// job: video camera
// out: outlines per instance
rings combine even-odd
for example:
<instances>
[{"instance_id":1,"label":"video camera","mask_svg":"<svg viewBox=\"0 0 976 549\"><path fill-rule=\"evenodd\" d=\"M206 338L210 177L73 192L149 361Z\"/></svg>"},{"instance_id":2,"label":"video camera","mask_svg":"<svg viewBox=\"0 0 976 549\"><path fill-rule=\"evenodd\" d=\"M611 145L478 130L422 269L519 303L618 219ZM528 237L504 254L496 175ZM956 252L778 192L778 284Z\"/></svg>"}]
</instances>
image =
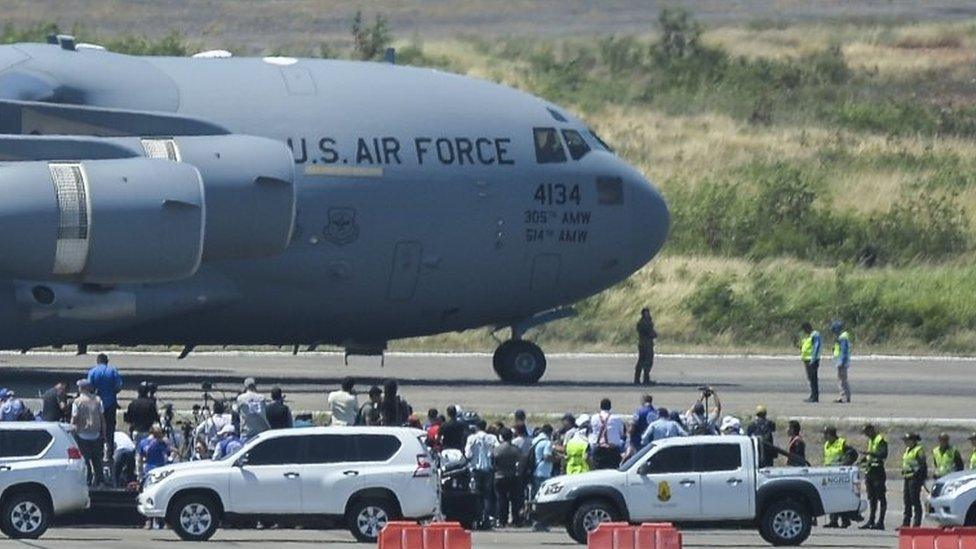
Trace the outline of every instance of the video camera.
<instances>
[{"instance_id":1,"label":"video camera","mask_svg":"<svg viewBox=\"0 0 976 549\"><path fill-rule=\"evenodd\" d=\"M715 392L708 386L699 386L698 389L704 397L708 398L712 396Z\"/></svg>"}]
</instances>

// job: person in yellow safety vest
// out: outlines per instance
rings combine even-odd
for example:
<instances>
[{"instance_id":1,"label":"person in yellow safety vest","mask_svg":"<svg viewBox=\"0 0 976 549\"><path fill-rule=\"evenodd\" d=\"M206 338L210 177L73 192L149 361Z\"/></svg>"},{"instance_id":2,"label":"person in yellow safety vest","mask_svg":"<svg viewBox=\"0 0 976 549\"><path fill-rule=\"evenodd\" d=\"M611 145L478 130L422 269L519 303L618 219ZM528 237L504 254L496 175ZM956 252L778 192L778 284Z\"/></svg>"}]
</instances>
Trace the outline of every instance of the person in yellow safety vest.
<instances>
[{"instance_id":1,"label":"person in yellow safety vest","mask_svg":"<svg viewBox=\"0 0 976 549\"><path fill-rule=\"evenodd\" d=\"M830 466L853 465L857 460L857 452L853 448L849 446L844 438L838 437L836 428L832 426L826 426L823 431L824 443L823 451L824 455L823 462L824 466ZM845 528L849 527L851 523L849 518L846 515L836 514L830 514L830 521L823 527L828 528ZM840 524L837 523L840 518Z\"/></svg>"},{"instance_id":2,"label":"person in yellow safety vest","mask_svg":"<svg viewBox=\"0 0 976 549\"><path fill-rule=\"evenodd\" d=\"M569 475L588 472L590 469L588 458L589 450L588 431L590 417L584 413L577 421L577 430L567 443L565 448L566 458L566 474Z\"/></svg>"},{"instance_id":3,"label":"person in yellow safety vest","mask_svg":"<svg viewBox=\"0 0 976 549\"><path fill-rule=\"evenodd\" d=\"M888 445L884 435L878 433L876 427L869 423L864 426L862 432L867 439L867 448L861 458L861 462L865 469L865 482L870 512L868 520L860 529L883 530L887 507L886 490L886 480L885 461L888 455ZM875 521L876 511L879 511L877 515L877 521Z\"/></svg>"},{"instance_id":4,"label":"person in yellow safety vest","mask_svg":"<svg viewBox=\"0 0 976 549\"><path fill-rule=\"evenodd\" d=\"M833 354L837 371L837 376L839 392L839 397L833 401L836 403L850 403L851 399L851 392L848 378L848 374L851 362L851 350L850 333L843 329L843 324L839 321L834 321L831 325L831 331L835 337Z\"/></svg>"},{"instance_id":5,"label":"person in yellow safety vest","mask_svg":"<svg viewBox=\"0 0 976 549\"><path fill-rule=\"evenodd\" d=\"M963 470L964 466L961 454L954 446L950 445L950 438L948 434L944 432L938 436L938 446L933 449L933 464L934 468L933 477L936 480L950 473Z\"/></svg>"},{"instance_id":6,"label":"person in yellow safety vest","mask_svg":"<svg viewBox=\"0 0 976 549\"><path fill-rule=\"evenodd\" d=\"M971 469L976 469L976 431L969 436L969 440L973 447L973 451L970 458L969 467Z\"/></svg>"},{"instance_id":7,"label":"person in yellow safety vest","mask_svg":"<svg viewBox=\"0 0 976 549\"><path fill-rule=\"evenodd\" d=\"M906 449L902 457L902 465L901 472L904 483L904 513L902 526L920 526L922 515L921 492L927 476L927 463L924 451L919 442L921 437L916 433L908 433L903 438L906 445Z\"/></svg>"},{"instance_id":8,"label":"person in yellow safety vest","mask_svg":"<svg viewBox=\"0 0 976 549\"><path fill-rule=\"evenodd\" d=\"M815 403L819 401L819 387L818 372L821 353L822 338L819 332L813 329L809 322L805 322L801 325L801 329L804 335L801 341L800 357L805 369L810 388L810 395L804 402Z\"/></svg>"}]
</instances>

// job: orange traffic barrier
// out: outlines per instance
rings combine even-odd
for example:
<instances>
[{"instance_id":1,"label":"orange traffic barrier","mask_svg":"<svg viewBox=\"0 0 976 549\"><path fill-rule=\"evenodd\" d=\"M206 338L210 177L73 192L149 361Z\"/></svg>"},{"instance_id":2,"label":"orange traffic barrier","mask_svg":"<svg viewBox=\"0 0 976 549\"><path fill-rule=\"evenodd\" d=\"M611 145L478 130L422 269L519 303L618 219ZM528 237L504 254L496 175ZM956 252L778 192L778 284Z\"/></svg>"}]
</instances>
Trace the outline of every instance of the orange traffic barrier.
<instances>
[{"instance_id":1,"label":"orange traffic barrier","mask_svg":"<svg viewBox=\"0 0 976 549\"><path fill-rule=\"evenodd\" d=\"M976 549L976 528L915 528L901 527L899 531L899 549Z\"/></svg>"},{"instance_id":2,"label":"orange traffic barrier","mask_svg":"<svg viewBox=\"0 0 976 549\"><path fill-rule=\"evenodd\" d=\"M463 529L459 523L453 522L436 522L422 526L414 522L391 521L382 530L378 539L378 549L471 549L471 533Z\"/></svg>"},{"instance_id":3,"label":"orange traffic barrier","mask_svg":"<svg viewBox=\"0 0 976 549\"><path fill-rule=\"evenodd\" d=\"M682 535L671 523L645 523L638 526L634 526L627 523L600 523L595 530L588 534L588 549L682 549Z\"/></svg>"}]
</instances>

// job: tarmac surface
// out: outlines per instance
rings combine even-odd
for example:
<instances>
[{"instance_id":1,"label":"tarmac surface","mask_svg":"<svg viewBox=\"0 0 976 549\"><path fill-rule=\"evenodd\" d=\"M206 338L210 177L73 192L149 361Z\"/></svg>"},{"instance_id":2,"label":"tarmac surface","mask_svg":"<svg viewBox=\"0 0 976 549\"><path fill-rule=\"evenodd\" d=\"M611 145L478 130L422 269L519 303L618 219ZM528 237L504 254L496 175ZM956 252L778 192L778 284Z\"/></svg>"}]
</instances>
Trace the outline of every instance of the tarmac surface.
<instances>
[{"instance_id":1,"label":"tarmac surface","mask_svg":"<svg viewBox=\"0 0 976 549\"><path fill-rule=\"evenodd\" d=\"M790 357L751 357L659 356L652 374L658 385L648 388L631 386L633 355L551 355L546 376L535 386L506 386L495 380L488 355L395 353L388 355L382 368L378 358L352 357L347 367L339 353L198 353L178 362L175 353L111 353L111 360L125 376L126 387L120 401L127 402L140 380L158 382L161 402L173 402L178 410L186 410L201 397L200 383L210 381L233 397L244 377L255 376L262 391L280 384L294 410L324 410L326 393L348 375L357 378L360 392L388 377L398 379L403 394L418 411L454 403L485 413L506 414L519 407L533 414L592 411L601 397L611 396L620 412L629 413L644 392L652 392L656 404L680 408L689 406L697 398L699 385L712 385L719 393L727 412L748 416L757 402L766 404L773 415L823 420L873 418L892 423L927 421L962 426L976 425L971 409L975 360L934 358L856 357L851 376L854 395L853 404L834 404L833 365L821 366L822 404L803 404L807 389L801 364ZM79 379L95 357L37 352L28 354L0 353L0 386L11 387L30 402L57 380ZM0 547L84 548L171 547L178 539L171 531L108 527L55 527L40 540L28 542L0 541ZM347 531L285 530L220 530L209 547L263 547L270 542L287 544L287 548L355 546ZM474 547L507 547L576 546L560 528L546 534L514 529L474 533ZM896 547L895 531L869 532L816 529L803 547ZM768 547L754 530L686 530L684 547ZM900 485L889 480L889 528L901 521Z\"/></svg>"},{"instance_id":2,"label":"tarmac surface","mask_svg":"<svg viewBox=\"0 0 976 549\"><path fill-rule=\"evenodd\" d=\"M496 379L488 354L446 354L392 353L381 368L379 357L350 357L346 366L341 353L273 353L229 352L192 354L184 360L176 360L176 353L111 353L111 360L126 378L122 403L134 396L135 386L144 379L159 383L159 401L173 402L179 411L202 401L201 382L209 381L233 398L245 377L255 376L262 392L280 384L293 410L325 410L327 392L336 389L345 375L357 378L357 391L364 395L370 385L391 377L399 381L401 393L420 414L432 406L442 410L450 403L484 413L507 414L520 407L530 414L594 412L601 397L611 397L619 413L630 413L644 392L652 393L658 406L686 409L698 398L698 386L711 385L718 391L726 412L748 417L759 402L766 405L773 417L826 418L875 418L904 423L926 420L976 427L976 417L971 413L976 359L880 357L856 357L850 373L853 396L852 404L836 404L835 368L827 362L820 367L821 404L802 403L808 391L801 363L792 357L658 356L651 376L658 384L649 388L632 386L634 355L550 355L546 374L536 386L505 386ZM26 354L0 353L0 387L10 387L29 400L58 380L75 381L94 363L94 355L34 352Z\"/></svg>"}]
</instances>

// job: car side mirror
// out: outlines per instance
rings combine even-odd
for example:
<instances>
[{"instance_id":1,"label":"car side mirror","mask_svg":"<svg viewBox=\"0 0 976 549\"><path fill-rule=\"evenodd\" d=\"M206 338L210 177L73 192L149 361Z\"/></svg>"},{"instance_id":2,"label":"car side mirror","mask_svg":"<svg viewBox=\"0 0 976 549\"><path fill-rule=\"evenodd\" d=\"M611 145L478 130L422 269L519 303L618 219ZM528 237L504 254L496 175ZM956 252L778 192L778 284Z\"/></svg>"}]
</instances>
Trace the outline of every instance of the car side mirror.
<instances>
[{"instance_id":1,"label":"car side mirror","mask_svg":"<svg viewBox=\"0 0 976 549\"><path fill-rule=\"evenodd\" d=\"M248 462L248 455L246 454L238 458L234 464L237 467L244 467Z\"/></svg>"},{"instance_id":2,"label":"car side mirror","mask_svg":"<svg viewBox=\"0 0 976 549\"><path fill-rule=\"evenodd\" d=\"M649 474L650 470L650 467L649 462L646 461L640 465L637 470L637 474L641 475L645 475Z\"/></svg>"}]
</instances>

